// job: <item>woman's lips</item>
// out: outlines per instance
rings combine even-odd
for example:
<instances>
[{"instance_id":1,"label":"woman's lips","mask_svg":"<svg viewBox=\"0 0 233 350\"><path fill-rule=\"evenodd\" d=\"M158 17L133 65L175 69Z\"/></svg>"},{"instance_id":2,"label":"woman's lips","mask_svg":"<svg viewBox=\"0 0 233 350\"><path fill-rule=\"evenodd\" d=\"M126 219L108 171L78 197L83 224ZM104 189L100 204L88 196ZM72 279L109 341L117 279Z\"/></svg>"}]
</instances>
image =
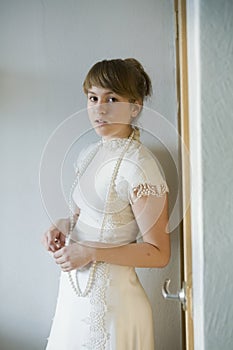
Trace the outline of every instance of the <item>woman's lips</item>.
<instances>
[{"instance_id":1,"label":"woman's lips","mask_svg":"<svg viewBox=\"0 0 233 350\"><path fill-rule=\"evenodd\" d=\"M109 123L108 122L104 120L100 120L98 119L94 121L96 122L95 123L99 126L105 125Z\"/></svg>"}]
</instances>

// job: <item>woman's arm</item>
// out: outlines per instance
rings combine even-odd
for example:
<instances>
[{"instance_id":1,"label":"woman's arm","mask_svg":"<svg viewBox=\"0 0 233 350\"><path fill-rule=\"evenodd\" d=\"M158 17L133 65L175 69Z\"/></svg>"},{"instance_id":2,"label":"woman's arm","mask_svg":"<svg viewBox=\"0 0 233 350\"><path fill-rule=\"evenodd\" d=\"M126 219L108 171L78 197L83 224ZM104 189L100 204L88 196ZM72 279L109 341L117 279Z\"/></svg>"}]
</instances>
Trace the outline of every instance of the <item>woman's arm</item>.
<instances>
[{"instance_id":1,"label":"woman's arm","mask_svg":"<svg viewBox=\"0 0 233 350\"><path fill-rule=\"evenodd\" d=\"M58 251L54 254L54 258L64 271L69 271L85 265L93 261L100 261L118 265L140 267L162 267L168 264L170 256L170 237L166 230L168 223L168 202L167 193L161 197L152 196L139 198L132 206L133 211L141 233L142 233L143 243L133 243L121 246L110 246L106 244L94 242L81 242L75 243Z\"/></svg>"},{"instance_id":2,"label":"woman's arm","mask_svg":"<svg viewBox=\"0 0 233 350\"><path fill-rule=\"evenodd\" d=\"M160 197L151 196L138 199L132 207L134 214L142 236L143 242L141 243L134 243L122 246L118 248L112 248L107 250L104 248L95 249L94 253L93 260L123 265L139 267L162 267L168 264L170 256L170 236L166 233L166 229L168 222L168 202L167 195Z\"/></svg>"}]
</instances>

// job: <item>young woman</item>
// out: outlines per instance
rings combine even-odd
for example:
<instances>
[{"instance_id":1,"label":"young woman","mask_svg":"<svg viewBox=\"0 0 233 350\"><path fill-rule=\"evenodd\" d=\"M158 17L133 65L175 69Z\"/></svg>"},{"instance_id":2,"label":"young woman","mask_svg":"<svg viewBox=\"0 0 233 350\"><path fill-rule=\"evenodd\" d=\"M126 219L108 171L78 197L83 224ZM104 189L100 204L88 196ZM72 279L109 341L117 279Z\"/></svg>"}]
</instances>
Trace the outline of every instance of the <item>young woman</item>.
<instances>
[{"instance_id":1,"label":"young woman","mask_svg":"<svg viewBox=\"0 0 233 350\"><path fill-rule=\"evenodd\" d=\"M151 81L139 62L134 59L115 59L98 62L89 71L83 85L84 91L88 99L87 105L90 122L101 139L98 143L90 145L80 153L77 163L77 176L73 186L72 196L76 210L71 220L60 220L43 235L43 243L47 250L53 252L54 260L62 269L59 294L56 311L48 343L47 350L77 350L81 349L104 350L154 350L153 322L150 304L135 272L135 267L163 267L168 263L170 255L170 243L166 228L168 220L167 186L151 153L139 140L139 130L131 124L140 114L144 100L151 92Z\"/></svg>"}]
</instances>

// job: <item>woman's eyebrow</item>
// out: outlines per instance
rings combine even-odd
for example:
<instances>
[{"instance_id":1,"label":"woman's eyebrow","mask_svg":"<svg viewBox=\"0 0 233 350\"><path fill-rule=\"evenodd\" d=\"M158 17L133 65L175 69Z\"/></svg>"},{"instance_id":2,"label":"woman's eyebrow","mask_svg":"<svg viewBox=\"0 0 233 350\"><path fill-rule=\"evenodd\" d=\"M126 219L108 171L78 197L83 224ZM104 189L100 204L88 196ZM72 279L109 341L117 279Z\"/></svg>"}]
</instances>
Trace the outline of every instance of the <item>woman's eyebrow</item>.
<instances>
[{"instance_id":1,"label":"woman's eyebrow","mask_svg":"<svg viewBox=\"0 0 233 350\"><path fill-rule=\"evenodd\" d=\"M104 95L114 94L114 92L113 91L109 91L109 92L104 93ZM92 94L96 95L96 93L90 90L88 90L89 95L90 94Z\"/></svg>"}]
</instances>

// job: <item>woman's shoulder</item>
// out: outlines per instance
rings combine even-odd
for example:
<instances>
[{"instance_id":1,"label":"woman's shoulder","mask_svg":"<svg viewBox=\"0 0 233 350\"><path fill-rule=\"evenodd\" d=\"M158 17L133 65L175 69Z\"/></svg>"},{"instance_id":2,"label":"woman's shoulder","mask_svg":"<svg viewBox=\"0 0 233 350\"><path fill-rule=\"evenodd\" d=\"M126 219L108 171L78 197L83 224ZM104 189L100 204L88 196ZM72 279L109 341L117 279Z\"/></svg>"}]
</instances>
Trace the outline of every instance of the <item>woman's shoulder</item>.
<instances>
[{"instance_id":1,"label":"woman's shoulder","mask_svg":"<svg viewBox=\"0 0 233 350\"><path fill-rule=\"evenodd\" d=\"M140 142L133 142L128 152L128 157L135 161L135 162L139 162L139 163L147 161L156 161L156 155L146 146L142 143Z\"/></svg>"},{"instance_id":2,"label":"woman's shoulder","mask_svg":"<svg viewBox=\"0 0 233 350\"><path fill-rule=\"evenodd\" d=\"M127 173L126 177L129 179L131 183L135 183L140 181L142 182L159 183L164 181L165 176L161 165L157 157L155 152L154 154L148 147L141 143L136 145L132 145L129 150L127 160Z\"/></svg>"}]
</instances>

